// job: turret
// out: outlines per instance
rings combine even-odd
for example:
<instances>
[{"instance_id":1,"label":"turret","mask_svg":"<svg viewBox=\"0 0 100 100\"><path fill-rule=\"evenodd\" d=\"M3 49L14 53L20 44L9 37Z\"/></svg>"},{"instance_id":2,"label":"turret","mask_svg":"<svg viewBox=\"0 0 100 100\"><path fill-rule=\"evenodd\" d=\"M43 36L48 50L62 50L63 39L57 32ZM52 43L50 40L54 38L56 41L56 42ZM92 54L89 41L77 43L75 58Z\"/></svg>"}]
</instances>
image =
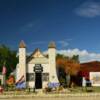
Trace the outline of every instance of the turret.
<instances>
[{"instance_id":1,"label":"turret","mask_svg":"<svg viewBox=\"0 0 100 100\"><path fill-rule=\"evenodd\" d=\"M19 45L19 71L20 75L19 73L19 79L24 76L26 82L26 46L23 40L22 40Z\"/></svg>"},{"instance_id":2,"label":"turret","mask_svg":"<svg viewBox=\"0 0 100 100\"><path fill-rule=\"evenodd\" d=\"M54 83L58 83L58 80L56 70L56 46L54 42L50 42L48 46L48 51L49 59L50 73L50 82Z\"/></svg>"}]
</instances>

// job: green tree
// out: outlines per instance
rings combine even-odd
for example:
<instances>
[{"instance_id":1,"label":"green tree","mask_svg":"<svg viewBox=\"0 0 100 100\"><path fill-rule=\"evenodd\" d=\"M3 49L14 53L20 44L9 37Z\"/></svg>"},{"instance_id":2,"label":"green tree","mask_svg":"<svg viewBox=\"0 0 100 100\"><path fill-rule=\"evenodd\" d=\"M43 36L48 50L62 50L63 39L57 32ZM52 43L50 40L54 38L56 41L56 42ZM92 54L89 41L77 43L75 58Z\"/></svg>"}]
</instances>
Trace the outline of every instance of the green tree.
<instances>
[{"instance_id":1,"label":"green tree","mask_svg":"<svg viewBox=\"0 0 100 100\"><path fill-rule=\"evenodd\" d=\"M4 45L0 45L0 72L2 72L2 68L5 62L5 65L7 69L7 75L8 77L10 73L15 70L16 66L16 65L18 62L18 58L16 56L17 52L13 50L12 50L8 47Z\"/></svg>"},{"instance_id":2,"label":"green tree","mask_svg":"<svg viewBox=\"0 0 100 100\"><path fill-rule=\"evenodd\" d=\"M58 75L60 77L58 77L61 84L62 82L60 79L60 78L64 78L62 79L66 81L64 82L62 83L66 84L67 84L67 86L70 86L72 83L72 75L73 77L77 76L78 73L80 68L79 60L79 56L77 55L73 55L72 57L68 57L61 55L57 55L56 59L56 63L58 71Z\"/></svg>"},{"instance_id":3,"label":"green tree","mask_svg":"<svg viewBox=\"0 0 100 100\"><path fill-rule=\"evenodd\" d=\"M79 55L73 55L71 59L74 60L74 61L79 63Z\"/></svg>"}]
</instances>

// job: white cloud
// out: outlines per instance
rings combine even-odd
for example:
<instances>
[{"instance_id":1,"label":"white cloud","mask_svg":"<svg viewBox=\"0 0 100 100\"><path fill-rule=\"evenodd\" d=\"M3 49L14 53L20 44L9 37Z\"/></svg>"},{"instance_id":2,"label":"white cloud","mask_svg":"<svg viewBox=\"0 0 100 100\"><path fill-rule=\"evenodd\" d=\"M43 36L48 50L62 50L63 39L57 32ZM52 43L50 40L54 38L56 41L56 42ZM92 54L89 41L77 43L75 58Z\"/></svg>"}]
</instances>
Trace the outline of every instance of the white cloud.
<instances>
[{"instance_id":1,"label":"white cloud","mask_svg":"<svg viewBox=\"0 0 100 100\"><path fill-rule=\"evenodd\" d=\"M66 41L58 41L59 44L63 46L61 47L66 47L70 44Z\"/></svg>"},{"instance_id":2,"label":"white cloud","mask_svg":"<svg viewBox=\"0 0 100 100\"><path fill-rule=\"evenodd\" d=\"M36 42L32 42L31 45L33 45L44 44L47 42L43 41L38 41Z\"/></svg>"},{"instance_id":3,"label":"white cloud","mask_svg":"<svg viewBox=\"0 0 100 100\"><path fill-rule=\"evenodd\" d=\"M57 53L62 54L66 56L72 57L74 55L79 55L80 64L81 63L93 61L100 61L100 53L93 53L89 52L86 50L80 50L77 48L73 49L63 50L57 50ZM48 54L48 51L47 50L42 53L47 54ZM29 52L29 53L26 54L29 55L33 52ZM17 55L18 57L18 52Z\"/></svg>"},{"instance_id":4,"label":"white cloud","mask_svg":"<svg viewBox=\"0 0 100 100\"><path fill-rule=\"evenodd\" d=\"M57 53L62 54L66 56L72 57L74 55L79 55L80 62L83 63L83 62L96 61L94 60L100 61L100 53L91 53L86 50L80 50L76 48L76 49L60 50L57 50Z\"/></svg>"},{"instance_id":5,"label":"white cloud","mask_svg":"<svg viewBox=\"0 0 100 100\"><path fill-rule=\"evenodd\" d=\"M40 23L40 19L36 19L32 21L25 24L20 27L19 31L23 33L25 33L34 32L34 33L38 31L40 31L38 30L42 27L42 23Z\"/></svg>"},{"instance_id":6,"label":"white cloud","mask_svg":"<svg viewBox=\"0 0 100 100\"><path fill-rule=\"evenodd\" d=\"M63 47L61 48L65 48L65 47L69 46L69 42L73 40L71 39L66 39L62 40L56 41L57 44L61 44L59 45Z\"/></svg>"},{"instance_id":7,"label":"white cloud","mask_svg":"<svg viewBox=\"0 0 100 100\"><path fill-rule=\"evenodd\" d=\"M42 45L46 45L48 43L45 41L34 41L30 42L27 46L28 47L32 46L30 47L34 46L36 47L37 46Z\"/></svg>"},{"instance_id":8,"label":"white cloud","mask_svg":"<svg viewBox=\"0 0 100 100\"><path fill-rule=\"evenodd\" d=\"M98 16L100 16L100 2L97 2L90 1L86 2L81 5L79 5L81 6L75 9L75 13L80 16L87 17L91 17L92 18Z\"/></svg>"}]
</instances>

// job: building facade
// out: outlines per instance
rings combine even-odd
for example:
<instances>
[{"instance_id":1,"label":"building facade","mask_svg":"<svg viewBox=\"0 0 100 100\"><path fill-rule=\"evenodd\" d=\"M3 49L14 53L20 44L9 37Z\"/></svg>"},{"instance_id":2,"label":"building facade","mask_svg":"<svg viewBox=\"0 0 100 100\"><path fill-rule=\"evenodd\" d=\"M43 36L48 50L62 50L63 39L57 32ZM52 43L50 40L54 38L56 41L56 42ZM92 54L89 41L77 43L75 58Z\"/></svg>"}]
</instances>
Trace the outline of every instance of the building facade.
<instances>
[{"instance_id":1,"label":"building facade","mask_svg":"<svg viewBox=\"0 0 100 100\"><path fill-rule=\"evenodd\" d=\"M35 87L37 89L44 88L46 87L48 83L52 83L54 84L59 83L56 71L56 47L54 42L51 42L48 46L48 55L46 56L38 49L36 49L28 58L26 55L26 46L24 42L25 41L21 41L19 45L19 63L17 64L16 71L16 82L17 82L23 79L25 82L25 86L28 87L32 88Z\"/></svg>"},{"instance_id":2,"label":"building facade","mask_svg":"<svg viewBox=\"0 0 100 100\"><path fill-rule=\"evenodd\" d=\"M0 85L5 85L4 74L3 76L0 72Z\"/></svg>"}]
</instances>

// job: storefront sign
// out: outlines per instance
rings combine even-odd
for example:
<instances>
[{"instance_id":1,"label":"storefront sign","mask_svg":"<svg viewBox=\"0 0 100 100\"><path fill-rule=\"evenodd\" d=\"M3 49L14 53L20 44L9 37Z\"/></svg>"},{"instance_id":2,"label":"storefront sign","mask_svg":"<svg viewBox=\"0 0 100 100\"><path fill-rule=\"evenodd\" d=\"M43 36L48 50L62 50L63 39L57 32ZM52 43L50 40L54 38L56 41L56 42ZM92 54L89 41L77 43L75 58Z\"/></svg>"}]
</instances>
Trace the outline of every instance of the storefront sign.
<instances>
[{"instance_id":1,"label":"storefront sign","mask_svg":"<svg viewBox=\"0 0 100 100\"><path fill-rule=\"evenodd\" d=\"M43 72L43 66L42 68L41 64L35 64L34 71L35 72Z\"/></svg>"}]
</instances>

